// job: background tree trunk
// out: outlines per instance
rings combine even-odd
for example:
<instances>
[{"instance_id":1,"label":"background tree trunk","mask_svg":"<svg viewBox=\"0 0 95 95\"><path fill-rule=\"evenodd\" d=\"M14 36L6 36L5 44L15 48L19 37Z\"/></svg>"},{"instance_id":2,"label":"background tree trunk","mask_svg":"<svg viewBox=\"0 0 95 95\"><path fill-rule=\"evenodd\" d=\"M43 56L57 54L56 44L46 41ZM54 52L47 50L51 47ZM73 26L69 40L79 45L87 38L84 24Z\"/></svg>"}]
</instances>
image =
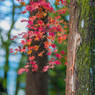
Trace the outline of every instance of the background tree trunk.
<instances>
[{"instance_id":1,"label":"background tree trunk","mask_svg":"<svg viewBox=\"0 0 95 95\"><path fill-rule=\"evenodd\" d=\"M70 31L68 39L68 52L67 59L68 57L67 63L67 67L66 84L66 95L94 95L95 93L95 7L91 0L70 0L70 16L69 29ZM73 66L74 63L74 68Z\"/></svg>"},{"instance_id":2,"label":"background tree trunk","mask_svg":"<svg viewBox=\"0 0 95 95\"><path fill-rule=\"evenodd\" d=\"M46 72L43 73L39 72L43 69L43 65L44 67L48 61L48 59L46 53L48 51L45 50L43 42L44 42L48 39L45 38L42 43L40 42L42 41L36 41L30 44L33 45L39 45L41 43L41 45L40 46L38 51L36 52L39 52L34 54L36 55L34 55L35 57L35 61L36 59L39 68L37 69L40 69L36 72L31 73L31 72L27 74L26 83L26 95L47 95L47 83L48 73ZM38 54L40 52L44 51L42 50L46 51L43 55L42 57L38 57ZM30 12L30 16L36 15L37 11L38 10L34 11L31 13ZM45 24L46 24L47 15L43 20ZM35 3L37 0L34 0ZM31 68L30 70L32 70Z\"/></svg>"}]
</instances>

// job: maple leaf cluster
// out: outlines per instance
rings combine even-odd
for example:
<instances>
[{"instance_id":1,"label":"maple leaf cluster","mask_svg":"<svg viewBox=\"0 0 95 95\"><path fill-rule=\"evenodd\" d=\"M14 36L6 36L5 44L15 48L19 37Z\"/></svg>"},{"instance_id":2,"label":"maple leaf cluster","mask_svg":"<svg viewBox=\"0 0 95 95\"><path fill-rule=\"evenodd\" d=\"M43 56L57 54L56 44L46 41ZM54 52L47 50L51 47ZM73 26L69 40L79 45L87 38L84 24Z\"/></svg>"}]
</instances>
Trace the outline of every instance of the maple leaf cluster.
<instances>
[{"instance_id":1,"label":"maple leaf cluster","mask_svg":"<svg viewBox=\"0 0 95 95\"><path fill-rule=\"evenodd\" d=\"M32 2L31 0L30 5L25 5L25 4L24 0L19 0L17 1L21 3L20 4L24 5L25 6L25 10L22 12L21 13L23 14L27 12L32 12L38 10L37 14L34 16L29 17L29 20L21 20L21 22L28 22L27 26L29 30L29 31L26 32L28 33L23 32L20 34L17 35L22 36L22 39L20 44L23 46L17 46L19 47L15 49L16 53L15 51L14 55L18 53L16 52L20 52L23 53L21 52L27 53L28 57L28 61L25 67L24 68L20 68L18 72L18 74L20 74L24 72L24 71L27 72L29 71L29 66L32 66L32 70L31 71L33 72L38 70L38 66L35 60L35 58L34 54L38 51L41 44L46 37L47 37L47 40L43 43L45 48L47 48L45 49L49 51L45 54L47 55L52 55L50 54L55 53L55 57L52 57L49 62L49 64L48 62L46 67L45 65L42 71L42 72L46 72L49 68L53 68L55 64L56 65L60 65L61 63L60 61L63 56L64 54L65 56L65 52L63 51L60 52L60 54L56 51L58 51L57 48L56 44L52 43L55 41L56 38L59 44L63 43L64 40L65 42L67 38L66 29L67 27L64 27L64 30L63 27L59 24L62 23L66 25L64 26L67 26L67 23L62 20L60 20L61 16L60 15L64 15L66 12L67 8L61 9L56 11L52 11L54 10L52 6L51 8L51 4L46 2L45 0L41 0L37 2ZM46 20L48 21L43 20L48 14L48 12L59 13L59 15L60 16L58 16L53 19L53 18L48 16ZM31 46L31 42L32 43L35 41L40 41L42 42L38 45ZM43 55L46 51L44 50L39 53L38 52L38 57L42 57ZM14 37L10 39L13 40L18 37L17 36L12 36ZM65 1L61 0L61 3L64 4L66 3L66 0ZM13 53L13 49L10 49L10 53ZM56 0L57 4L59 1L60 0ZM57 59L59 60L56 60Z\"/></svg>"}]
</instances>

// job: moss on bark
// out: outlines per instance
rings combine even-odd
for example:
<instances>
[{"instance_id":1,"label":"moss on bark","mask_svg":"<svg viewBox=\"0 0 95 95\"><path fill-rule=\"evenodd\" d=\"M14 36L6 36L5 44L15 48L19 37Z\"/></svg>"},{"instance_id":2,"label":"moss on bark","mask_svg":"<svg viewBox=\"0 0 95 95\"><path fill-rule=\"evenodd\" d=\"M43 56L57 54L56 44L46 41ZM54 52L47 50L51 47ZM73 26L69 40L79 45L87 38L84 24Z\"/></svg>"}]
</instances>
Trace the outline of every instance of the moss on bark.
<instances>
[{"instance_id":1,"label":"moss on bark","mask_svg":"<svg viewBox=\"0 0 95 95\"><path fill-rule=\"evenodd\" d=\"M78 77L78 85L77 85L78 87L76 95L94 95L95 93L95 75L93 74L95 70L95 66L94 68L95 64L95 8L92 4L90 7L90 0L77 0L78 2L79 8L78 13L79 11L78 22L79 22L78 25L78 31L81 35L82 41L81 45L78 48L78 50L76 56L76 61L78 73L77 75ZM82 26L83 23L81 22L84 21L84 25Z\"/></svg>"}]
</instances>

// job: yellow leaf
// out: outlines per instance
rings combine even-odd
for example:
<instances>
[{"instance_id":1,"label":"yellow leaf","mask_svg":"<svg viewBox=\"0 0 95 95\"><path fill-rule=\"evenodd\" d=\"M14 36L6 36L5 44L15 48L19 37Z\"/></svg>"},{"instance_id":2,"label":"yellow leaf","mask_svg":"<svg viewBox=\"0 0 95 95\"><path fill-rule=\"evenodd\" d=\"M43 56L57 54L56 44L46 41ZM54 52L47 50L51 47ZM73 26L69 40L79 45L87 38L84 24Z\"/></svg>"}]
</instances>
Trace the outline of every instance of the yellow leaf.
<instances>
[{"instance_id":1,"label":"yellow leaf","mask_svg":"<svg viewBox=\"0 0 95 95\"><path fill-rule=\"evenodd\" d=\"M45 16L48 14L44 13L44 17Z\"/></svg>"},{"instance_id":2,"label":"yellow leaf","mask_svg":"<svg viewBox=\"0 0 95 95\"><path fill-rule=\"evenodd\" d=\"M31 44L31 42L27 42L27 45L30 46Z\"/></svg>"},{"instance_id":3,"label":"yellow leaf","mask_svg":"<svg viewBox=\"0 0 95 95\"><path fill-rule=\"evenodd\" d=\"M29 50L28 52L27 50L28 55L31 55L32 51L33 50Z\"/></svg>"}]
</instances>

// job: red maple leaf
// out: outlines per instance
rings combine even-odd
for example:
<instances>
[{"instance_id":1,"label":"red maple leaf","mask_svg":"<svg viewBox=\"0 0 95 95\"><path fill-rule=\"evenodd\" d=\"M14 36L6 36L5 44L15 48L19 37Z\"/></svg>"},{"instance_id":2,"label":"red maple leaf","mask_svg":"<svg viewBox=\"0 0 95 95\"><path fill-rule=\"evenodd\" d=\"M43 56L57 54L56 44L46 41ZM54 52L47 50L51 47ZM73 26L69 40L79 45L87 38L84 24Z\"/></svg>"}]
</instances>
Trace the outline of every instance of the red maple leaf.
<instances>
[{"instance_id":1,"label":"red maple leaf","mask_svg":"<svg viewBox=\"0 0 95 95\"><path fill-rule=\"evenodd\" d=\"M49 35L53 37L55 34L53 32L49 32Z\"/></svg>"},{"instance_id":2,"label":"red maple leaf","mask_svg":"<svg viewBox=\"0 0 95 95\"><path fill-rule=\"evenodd\" d=\"M45 54L47 55L51 55L52 52L48 52L48 53Z\"/></svg>"},{"instance_id":3,"label":"red maple leaf","mask_svg":"<svg viewBox=\"0 0 95 95\"><path fill-rule=\"evenodd\" d=\"M36 57L34 56L30 57L29 58L30 61L34 59Z\"/></svg>"},{"instance_id":4,"label":"red maple leaf","mask_svg":"<svg viewBox=\"0 0 95 95\"><path fill-rule=\"evenodd\" d=\"M44 72L46 72L49 68L49 66L44 66L43 71Z\"/></svg>"},{"instance_id":5,"label":"red maple leaf","mask_svg":"<svg viewBox=\"0 0 95 95\"><path fill-rule=\"evenodd\" d=\"M38 69L38 68L37 64L34 64L33 67L34 69Z\"/></svg>"},{"instance_id":6,"label":"red maple leaf","mask_svg":"<svg viewBox=\"0 0 95 95\"><path fill-rule=\"evenodd\" d=\"M53 61L57 64L55 65L60 65L61 64L59 60L55 61Z\"/></svg>"},{"instance_id":7,"label":"red maple leaf","mask_svg":"<svg viewBox=\"0 0 95 95\"><path fill-rule=\"evenodd\" d=\"M24 68L20 68L18 72L18 75L23 73L25 70Z\"/></svg>"},{"instance_id":8,"label":"red maple leaf","mask_svg":"<svg viewBox=\"0 0 95 95\"><path fill-rule=\"evenodd\" d=\"M55 54L57 58L58 57L60 59L63 57L59 54Z\"/></svg>"},{"instance_id":9,"label":"red maple leaf","mask_svg":"<svg viewBox=\"0 0 95 95\"><path fill-rule=\"evenodd\" d=\"M30 64L34 65L36 62L37 61L31 61Z\"/></svg>"},{"instance_id":10,"label":"red maple leaf","mask_svg":"<svg viewBox=\"0 0 95 95\"><path fill-rule=\"evenodd\" d=\"M18 51L20 50L16 48L15 51L19 52Z\"/></svg>"},{"instance_id":11,"label":"red maple leaf","mask_svg":"<svg viewBox=\"0 0 95 95\"><path fill-rule=\"evenodd\" d=\"M64 54L62 55L67 54L63 51L61 51L61 54Z\"/></svg>"},{"instance_id":12,"label":"red maple leaf","mask_svg":"<svg viewBox=\"0 0 95 95\"><path fill-rule=\"evenodd\" d=\"M23 40L21 40L21 44L25 45L27 43Z\"/></svg>"},{"instance_id":13,"label":"red maple leaf","mask_svg":"<svg viewBox=\"0 0 95 95\"><path fill-rule=\"evenodd\" d=\"M21 52L25 52L26 48L23 48L22 47Z\"/></svg>"},{"instance_id":14,"label":"red maple leaf","mask_svg":"<svg viewBox=\"0 0 95 95\"><path fill-rule=\"evenodd\" d=\"M56 47L56 45L55 44L50 45L53 46L51 47L55 49Z\"/></svg>"}]
</instances>

